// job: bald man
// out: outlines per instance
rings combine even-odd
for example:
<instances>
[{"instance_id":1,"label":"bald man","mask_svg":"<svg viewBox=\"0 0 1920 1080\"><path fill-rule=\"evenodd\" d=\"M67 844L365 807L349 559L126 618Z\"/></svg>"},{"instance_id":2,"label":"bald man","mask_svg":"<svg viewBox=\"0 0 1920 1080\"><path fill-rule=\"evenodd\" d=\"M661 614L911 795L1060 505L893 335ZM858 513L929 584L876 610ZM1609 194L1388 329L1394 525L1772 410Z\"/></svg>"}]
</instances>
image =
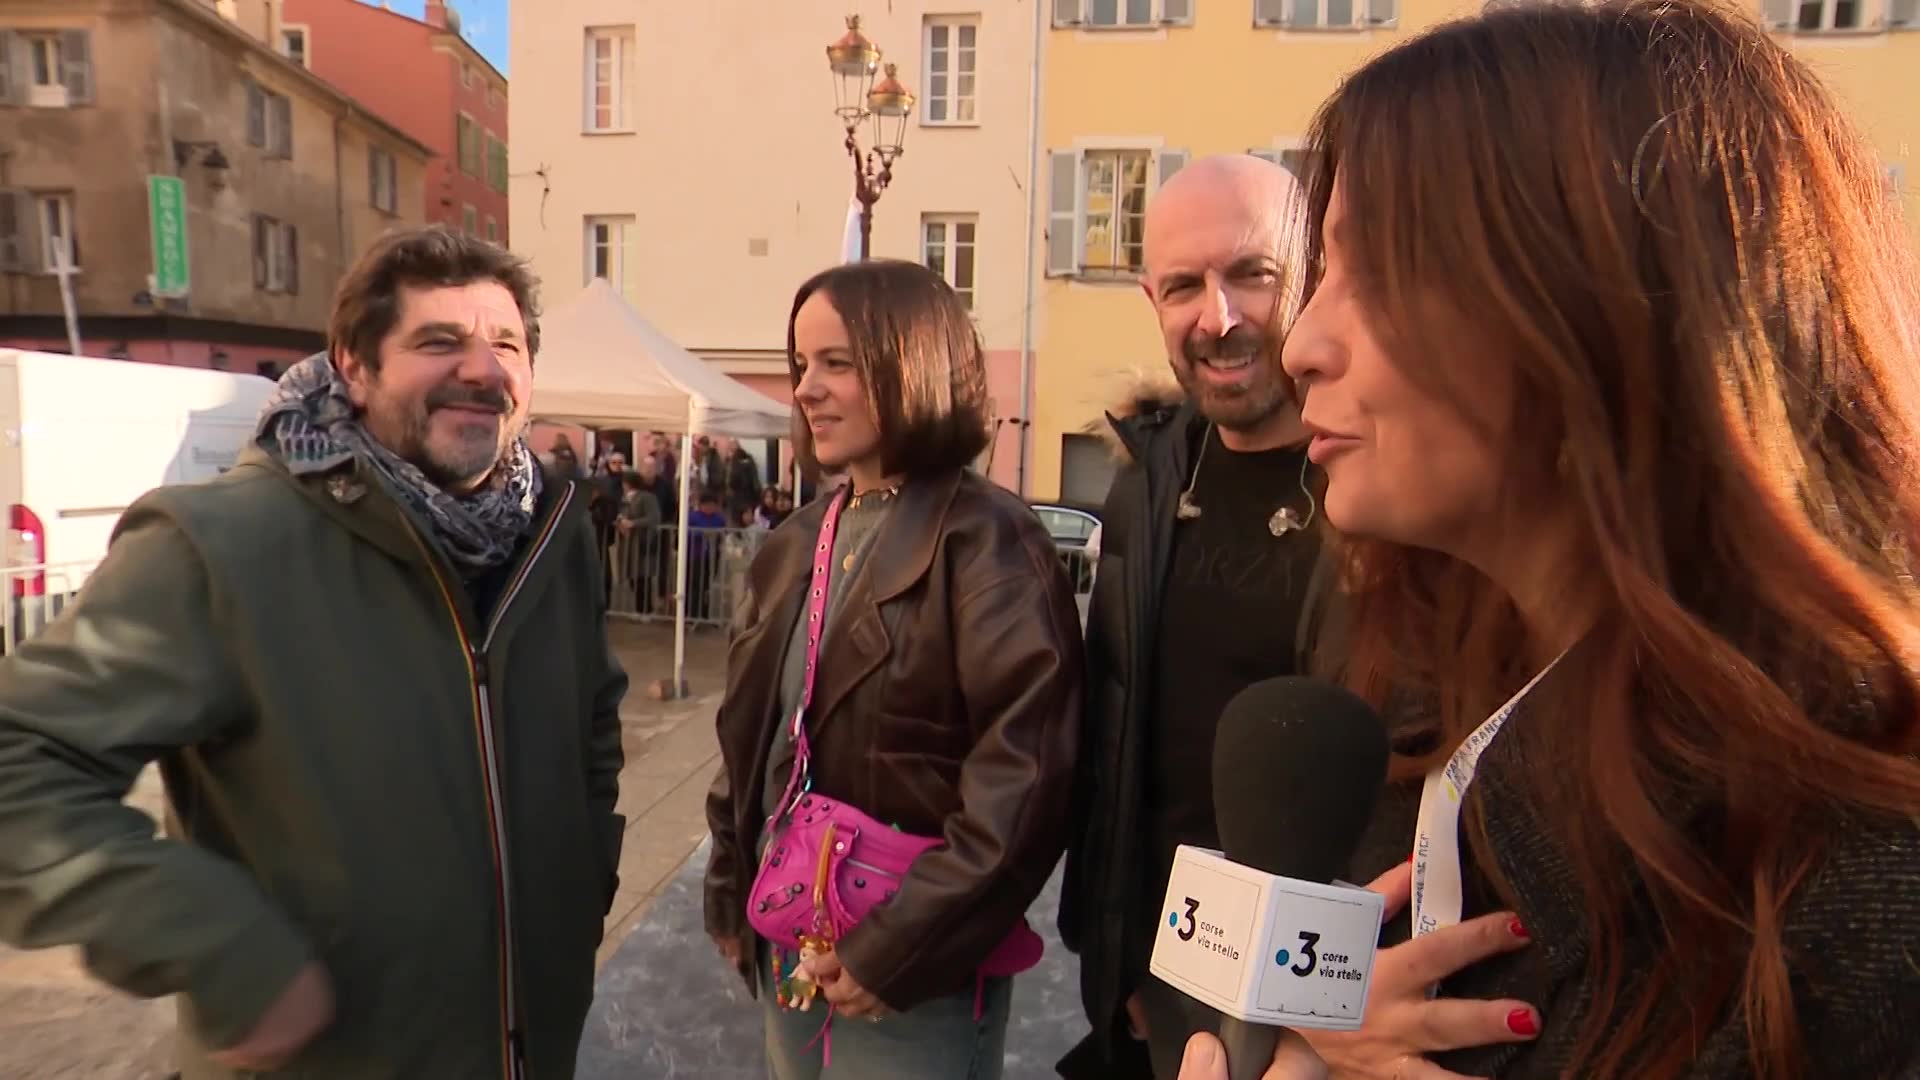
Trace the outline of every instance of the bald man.
<instances>
[{"instance_id":1,"label":"bald man","mask_svg":"<svg viewBox=\"0 0 1920 1080\"><path fill-rule=\"evenodd\" d=\"M1147 971L1175 848L1182 843L1218 847L1211 795L1211 759L1216 723L1225 704L1252 681L1304 672L1326 573L1318 564L1317 475L1305 458L1306 433L1280 360L1298 192L1288 172L1257 157L1233 155L1196 160L1164 183L1146 212L1143 289L1156 314L1179 393L1141 396L1109 418L1128 459L1112 486L1103 517L1103 546L1088 622L1089 693L1084 727L1082 832L1069 852L1060 918L1063 939L1081 958L1082 997L1094 1033L1057 1067L1068 1078L1175 1080L1188 1037L1218 1022Z\"/></svg>"}]
</instances>

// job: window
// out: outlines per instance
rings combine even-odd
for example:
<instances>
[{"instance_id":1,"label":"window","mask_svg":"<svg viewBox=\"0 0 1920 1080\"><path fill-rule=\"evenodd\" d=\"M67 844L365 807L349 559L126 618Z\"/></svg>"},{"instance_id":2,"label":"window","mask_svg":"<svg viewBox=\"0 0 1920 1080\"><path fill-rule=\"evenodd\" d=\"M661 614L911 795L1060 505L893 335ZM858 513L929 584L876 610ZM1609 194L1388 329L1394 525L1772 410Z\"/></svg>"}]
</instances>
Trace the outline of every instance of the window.
<instances>
[{"instance_id":1,"label":"window","mask_svg":"<svg viewBox=\"0 0 1920 1080\"><path fill-rule=\"evenodd\" d=\"M1351 29L1394 23L1397 19L1397 0L1254 0L1254 21L1256 25L1286 29Z\"/></svg>"},{"instance_id":2,"label":"window","mask_svg":"<svg viewBox=\"0 0 1920 1080\"><path fill-rule=\"evenodd\" d=\"M1763 20L1774 29L1813 33L1867 29L1869 25L1866 0L1762 0ZM1885 0L1885 22L1892 27L1903 27L1913 23L1917 7L1909 0ZM1876 14L1883 10L1875 7Z\"/></svg>"},{"instance_id":3,"label":"window","mask_svg":"<svg viewBox=\"0 0 1920 1080\"><path fill-rule=\"evenodd\" d=\"M481 128L471 116L461 112L458 117L457 128L457 160L460 171L468 176L479 177L484 176L484 153L485 147Z\"/></svg>"},{"instance_id":4,"label":"window","mask_svg":"<svg viewBox=\"0 0 1920 1080\"><path fill-rule=\"evenodd\" d=\"M976 89L978 22L977 17L928 17L925 26L925 49L926 95L921 112L923 125L976 124Z\"/></svg>"},{"instance_id":5,"label":"window","mask_svg":"<svg viewBox=\"0 0 1920 1080\"><path fill-rule=\"evenodd\" d=\"M398 213L397 172L397 161L392 154L378 147L370 147L369 152L369 192L370 204L375 208L390 214Z\"/></svg>"},{"instance_id":6,"label":"window","mask_svg":"<svg viewBox=\"0 0 1920 1080\"><path fill-rule=\"evenodd\" d=\"M585 233L585 280L590 283L595 278L605 279L620 293L625 294L628 248L634 220L631 216L587 217Z\"/></svg>"},{"instance_id":7,"label":"window","mask_svg":"<svg viewBox=\"0 0 1920 1080\"><path fill-rule=\"evenodd\" d=\"M16 31L0 29L0 105L21 105L40 108L63 108L93 103L93 71L89 30Z\"/></svg>"},{"instance_id":8,"label":"window","mask_svg":"<svg viewBox=\"0 0 1920 1080\"><path fill-rule=\"evenodd\" d=\"M490 85L487 94L487 105L490 110L496 110L502 107L504 103L504 96L498 88Z\"/></svg>"},{"instance_id":9,"label":"window","mask_svg":"<svg viewBox=\"0 0 1920 1080\"><path fill-rule=\"evenodd\" d=\"M1858 29L1862 24L1861 0L1802 0L1798 7L1796 28L1803 31Z\"/></svg>"},{"instance_id":10,"label":"window","mask_svg":"<svg viewBox=\"0 0 1920 1080\"><path fill-rule=\"evenodd\" d=\"M584 129L589 132L621 132L631 130L627 99L628 69L631 62L633 31L631 27L589 29L586 33L584 104Z\"/></svg>"},{"instance_id":11,"label":"window","mask_svg":"<svg viewBox=\"0 0 1920 1080\"><path fill-rule=\"evenodd\" d=\"M1138 274L1143 268L1143 232L1146 203L1151 192L1187 162L1186 151L1102 147L1052 152L1047 237L1047 273L1051 276L1109 276Z\"/></svg>"},{"instance_id":12,"label":"window","mask_svg":"<svg viewBox=\"0 0 1920 1080\"><path fill-rule=\"evenodd\" d=\"M1056 27L1077 26L1094 29L1140 28L1171 24L1183 25L1192 23L1193 0L1051 0L1053 7L1053 23Z\"/></svg>"},{"instance_id":13,"label":"window","mask_svg":"<svg viewBox=\"0 0 1920 1080\"><path fill-rule=\"evenodd\" d=\"M298 292L298 236L296 227L265 215L253 216L252 242L255 287L264 291L294 294Z\"/></svg>"},{"instance_id":14,"label":"window","mask_svg":"<svg viewBox=\"0 0 1920 1080\"><path fill-rule=\"evenodd\" d=\"M281 53L292 61L303 66L310 66L308 54L308 36L306 27L287 26L282 28L280 46Z\"/></svg>"},{"instance_id":15,"label":"window","mask_svg":"<svg viewBox=\"0 0 1920 1080\"><path fill-rule=\"evenodd\" d=\"M486 239L490 242L496 244L500 244L500 236L498 222L494 217L488 216L486 220Z\"/></svg>"},{"instance_id":16,"label":"window","mask_svg":"<svg viewBox=\"0 0 1920 1080\"><path fill-rule=\"evenodd\" d=\"M475 238L479 237L478 220L478 213L474 205L463 205L462 218L462 226L464 234L468 237Z\"/></svg>"},{"instance_id":17,"label":"window","mask_svg":"<svg viewBox=\"0 0 1920 1080\"><path fill-rule=\"evenodd\" d=\"M922 215L921 258L924 264L949 283L971 311L974 307L975 291L977 215L930 215Z\"/></svg>"},{"instance_id":18,"label":"window","mask_svg":"<svg viewBox=\"0 0 1920 1080\"><path fill-rule=\"evenodd\" d=\"M471 89L474 87L475 77L475 71L472 65L464 63L461 64L461 83L464 88Z\"/></svg>"},{"instance_id":19,"label":"window","mask_svg":"<svg viewBox=\"0 0 1920 1080\"><path fill-rule=\"evenodd\" d=\"M1304 183L1307 179L1306 168L1308 161L1308 151L1300 148L1255 148L1248 151L1249 155L1278 164L1293 174L1296 179Z\"/></svg>"},{"instance_id":20,"label":"window","mask_svg":"<svg viewBox=\"0 0 1920 1080\"><path fill-rule=\"evenodd\" d=\"M48 272L55 272L64 260L66 266L74 270L81 268L72 194L61 192L38 193L36 200L39 222L39 244L43 257L42 269Z\"/></svg>"},{"instance_id":21,"label":"window","mask_svg":"<svg viewBox=\"0 0 1920 1080\"><path fill-rule=\"evenodd\" d=\"M246 84L248 141L250 145L261 148L271 157L291 160L293 153L291 102L286 96L269 91L249 80Z\"/></svg>"},{"instance_id":22,"label":"window","mask_svg":"<svg viewBox=\"0 0 1920 1080\"><path fill-rule=\"evenodd\" d=\"M507 193L509 185L509 169L508 148L505 142L504 142L490 132L486 133L487 179L489 186L495 191L503 194Z\"/></svg>"}]
</instances>

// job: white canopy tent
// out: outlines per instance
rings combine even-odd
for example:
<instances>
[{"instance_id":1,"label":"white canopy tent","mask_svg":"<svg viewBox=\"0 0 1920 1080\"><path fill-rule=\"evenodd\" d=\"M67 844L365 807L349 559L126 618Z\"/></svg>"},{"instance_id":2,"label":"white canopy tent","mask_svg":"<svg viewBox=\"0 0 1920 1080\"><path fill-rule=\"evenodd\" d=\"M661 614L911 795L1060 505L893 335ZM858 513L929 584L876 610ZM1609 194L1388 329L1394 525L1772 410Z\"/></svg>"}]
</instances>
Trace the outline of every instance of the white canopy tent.
<instances>
[{"instance_id":1,"label":"white canopy tent","mask_svg":"<svg viewBox=\"0 0 1920 1080\"><path fill-rule=\"evenodd\" d=\"M532 409L533 418L588 427L680 432L678 534L673 695L684 693L686 605L692 436L697 433L745 438L789 438L790 408L715 370L649 323L603 279L596 278L579 294L542 316Z\"/></svg>"}]
</instances>

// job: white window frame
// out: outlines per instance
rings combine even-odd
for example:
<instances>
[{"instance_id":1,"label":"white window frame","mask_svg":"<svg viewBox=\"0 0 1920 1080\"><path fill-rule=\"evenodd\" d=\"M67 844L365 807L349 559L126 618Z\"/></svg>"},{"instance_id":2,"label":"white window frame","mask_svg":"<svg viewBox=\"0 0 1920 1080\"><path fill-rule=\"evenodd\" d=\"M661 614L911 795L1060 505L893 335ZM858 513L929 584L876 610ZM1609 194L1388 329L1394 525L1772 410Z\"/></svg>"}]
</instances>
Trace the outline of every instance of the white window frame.
<instances>
[{"instance_id":1,"label":"white window frame","mask_svg":"<svg viewBox=\"0 0 1920 1080\"><path fill-rule=\"evenodd\" d=\"M1844 33L1873 29L1873 23L1868 17L1867 0L1851 0L1854 16L1854 24L1846 26L1835 25L1842 0L1805 0L1794 4L1794 23L1797 30L1808 33ZM1801 15L1808 2L1819 3L1820 9L1819 27L1801 27L1800 22Z\"/></svg>"},{"instance_id":2,"label":"white window frame","mask_svg":"<svg viewBox=\"0 0 1920 1080\"><path fill-rule=\"evenodd\" d=\"M56 191L34 193L36 227L39 231L43 271L50 274L57 271L56 253L64 253L72 270L78 272L81 268L78 256L73 192Z\"/></svg>"},{"instance_id":3,"label":"white window frame","mask_svg":"<svg viewBox=\"0 0 1920 1080\"><path fill-rule=\"evenodd\" d=\"M1872 33L1891 28L1906 28L1913 25L1920 14L1920 7L1910 0L1853 0L1854 20L1852 25L1843 26L1835 25L1841 0L1819 0L1820 10L1817 27L1802 27L1801 22L1803 0L1761 0L1762 22L1771 29L1786 33L1819 35L1830 34L1842 35Z\"/></svg>"},{"instance_id":4,"label":"white window frame","mask_svg":"<svg viewBox=\"0 0 1920 1080\"><path fill-rule=\"evenodd\" d=\"M980 251L979 215L975 213L925 213L921 215L920 236L920 262L933 269L934 244L929 236L930 228L939 227L944 231L939 244L941 264L937 272L964 300L969 310L977 310ZM958 251L962 245L972 250L968 280L960 281ZM957 232L961 226L971 227L971 238L963 245Z\"/></svg>"},{"instance_id":5,"label":"white window frame","mask_svg":"<svg viewBox=\"0 0 1920 1080\"><path fill-rule=\"evenodd\" d=\"M370 204L376 209L388 214L398 214L397 159L392 153L378 146L370 146Z\"/></svg>"},{"instance_id":6,"label":"white window frame","mask_svg":"<svg viewBox=\"0 0 1920 1080\"><path fill-rule=\"evenodd\" d=\"M924 95L917 110L922 125L930 127L979 127L980 80L982 75L980 21L979 15L928 15L923 22L922 45L922 74ZM961 45L958 38L963 27L973 32L973 45L965 51L972 53L972 67L968 74L972 80L972 92L962 95L959 90ZM946 63L943 76L946 81L945 89L937 94L934 87L935 29L947 30ZM945 107L945 118L932 117L936 101ZM963 118L959 116L963 103L969 115Z\"/></svg>"},{"instance_id":7,"label":"white window frame","mask_svg":"<svg viewBox=\"0 0 1920 1080\"><path fill-rule=\"evenodd\" d=\"M66 108L69 104L69 92L66 80L64 52L60 33L56 31L35 31L20 31L26 61L23 81L26 88L26 101L29 106L39 108ZM48 78L45 82L41 78L41 69L44 60Z\"/></svg>"},{"instance_id":8,"label":"white window frame","mask_svg":"<svg viewBox=\"0 0 1920 1080\"><path fill-rule=\"evenodd\" d=\"M582 117L583 132L591 134L629 133L633 130L629 97L630 86L628 75L635 37L633 25L587 27L584 38ZM598 92L603 84L608 90L607 115L603 124L598 103ZM607 57L599 56L599 44L607 43Z\"/></svg>"},{"instance_id":9,"label":"white window frame","mask_svg":"<svg viewBox=\"0 0 1920 1080\"><path fill-rule=\"evenodd\" d=\"M265 242L265 260L263 280L260 287L268 292L290 294L296 293L297 274L294 265L297 260L293 225L267 215L254 215L254 246L263 235Z\"/></svg>"},{"instance_id":10,"label":"white window frame","mask_svg":"<svg viewBox=\"0 0 1920 1080\"><path fill-rule=\"evenodd\" d=\"M605 277L618 294L625 296L633 235L636 225L634 215L590 215L584 219L583 238L583 283L589 284L597 277ZM605 253L607 274L600 274L600 256Z\"/></svg>"},{"instance_id":11,"label":"white window frame","mask_svg":"<svg viewBox=\"0 0 1920 1080\"><path fill-rule=\"evenodd\" d=\"M1143 152L1147 157L1145 201L1149 203L1166 175L1185 166L1192 156L1185 150L1166 147L1162 137L1090 136L1075 139L1073 146L1049 154L1046 276L1089 281L1137 281L1142 269L1122 265L1088 266L1085 261L1088 208L1088 155ZM1053 172L1070 160L1074 179L1072 194L1074 205L1070 214L1056 205ZM1057 263L1053 257L1056 230L1071 229L1072 245L1071 269Z\"/></svg>"},{"instance_id":12,"label":"white window frame","mask_svg":"<svg viewBox=\"0 0 1920 1080\"><path fill-rule=\"evenodd\" d=\"M1308 151L1304 139L1296 137L1282 137L1274 140L1271 146L1251 148L1247 151L1251 156L1258 157L1283 167L1299 182L1304 184L1306 180L1305 165Z\"/></svg>"},{"instance_id":13,"label":"white window frame","mask_svg":"<svg viewBox=\"0 0 1920 1080\"><path fill-rule=\"evenodd\" d=\"M279 52L288 59L310 70L312 66L312 37L309 26L305 24L282 24L280 32L281 38ZM300 39L301 49L299 58L294 57L288 41L290 36L296 36Z\"/></svg>"},{"instance_id":14,"label":"white window frame","mask_svg":"<svg viewBox=\"0 0 1920 1080\"><path fill-rule=\"evenodd\" d=\"M1252 0L1253 22L1256 27L1305 32L1350 32L1375 27L1396 25L1398 21L1398 0L1345 0L1350 6L1350 21L1336 24L1328 21L1327 8L1330 0L1316 0L1316 14L1311 22L1296 20L1296 0Z\"/></svg>"},{"instance_id":15,"label":"white window frame","mask_svg":"<svg viewBox=\"0 0 1920 1080\"><path fill-rule=\"evenodd\" d=\"M456 123L456 148L457 166L462 174L484 181L486 171L484 130L477 119L464 111L459 111Z\"/></svg>"},{"instance_id":16,"label":"white window frame","mask_svg":"<svg viewBox=\"0 0 1920 1080\"><path fill-rule=\"evenodd\" d=\"M1057 28L1075 28L1102 33L1153 30L1168 26L1192 25L1194 0L1148 0L1148 17L1140 22L1128 18L1130 4L1138 0L1111 0L1115 8L1115 22L1097 23L1093 21L1097 11L1096 4L1104 4L1110 0L1048 0L1052 7L1052 25Z\"/></svg>"}]
</instances>

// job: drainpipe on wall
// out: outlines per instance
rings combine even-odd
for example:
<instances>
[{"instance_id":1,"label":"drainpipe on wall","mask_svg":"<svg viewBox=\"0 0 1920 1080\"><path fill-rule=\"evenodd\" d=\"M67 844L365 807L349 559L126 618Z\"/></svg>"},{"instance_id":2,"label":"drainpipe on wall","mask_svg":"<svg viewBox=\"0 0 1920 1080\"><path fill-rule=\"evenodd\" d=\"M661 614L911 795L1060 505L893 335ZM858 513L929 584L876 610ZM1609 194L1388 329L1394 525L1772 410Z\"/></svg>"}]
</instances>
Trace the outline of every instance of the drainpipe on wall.
<instances>
[{"instance_id":1,"label":"drainpipe on wall","mask_svg":"<svg viewBox=\"0 0 1920 1080\"><path fill-rule=\"evenodd\" d=\"M334 122L333 155L334 159L337 245L338 257L338 276L343 276L350 265L354 253L349 251L349 245L343 164L343 135L346 118L354 115L354 107L349 103L345 115L335 115Z\"/></svg>"},{"instance_id":2,"label":"drainpipe on wall","mask_svg":"<svg viewBox=\"0 0 1920 1080\"><path fill-rule=\"evenodd\" d=\"M1025 285L1017 433L1018 448L1016 493L1024 498L1028 493L1027 475L1032 431L1033 381L1033 361L1037 296L1037 245L1039 238L1038 216L1040 205L1040 120L1042 57L1046 20L1046 4L1033 0L1032 52L1030 57L1029 138L1026 192L1028 201L1025 234Z\"/></svg>"}]
</instances>

